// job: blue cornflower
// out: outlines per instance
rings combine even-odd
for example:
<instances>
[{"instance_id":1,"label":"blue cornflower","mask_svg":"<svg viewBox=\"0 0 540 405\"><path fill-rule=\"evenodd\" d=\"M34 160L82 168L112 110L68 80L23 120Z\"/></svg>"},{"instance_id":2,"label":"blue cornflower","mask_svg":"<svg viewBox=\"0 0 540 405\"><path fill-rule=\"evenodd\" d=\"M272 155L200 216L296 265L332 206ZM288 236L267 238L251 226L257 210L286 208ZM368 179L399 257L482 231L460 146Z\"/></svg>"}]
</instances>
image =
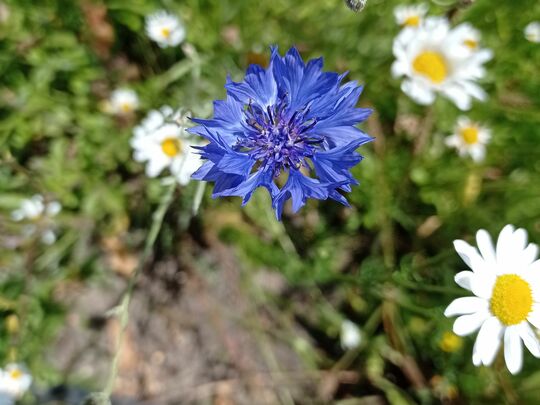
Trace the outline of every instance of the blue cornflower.
<instances>
[{"instance_id":1,"label":"blue cornflower","mask_svg":"<svg viewBox=\"0 0 540 405\"><path fill-rule=\"evenodd\" d=\"M361 161L362 157L354 150L373 139L353 125L363 122L371 113L371 109L355 108L362 89L356 82L341 83L345 75L322 71L323 61L321 57L304 64L297 50L293 46L283 58L279 54L277 48L272 48L270 66L266 69L256 65L249 66L244 82L236 83L228 78L226 83L227 99L214 102L214 118L208 120L192 119L199 125L189 130L205 138L210 142L205 146L199 147L202 158L207 160L192 177L199 180L215 182L213 197L230 196L241 196L245 205L257 187L263 186L269 191L277 218L281 218L284 203L291 197L293 212L298 211L306 202L308 198L323 200L330 198L348 206L348 202L339 191L351 192L351 185L359 184L348 170Z\"/></svg>"}]
</instances>

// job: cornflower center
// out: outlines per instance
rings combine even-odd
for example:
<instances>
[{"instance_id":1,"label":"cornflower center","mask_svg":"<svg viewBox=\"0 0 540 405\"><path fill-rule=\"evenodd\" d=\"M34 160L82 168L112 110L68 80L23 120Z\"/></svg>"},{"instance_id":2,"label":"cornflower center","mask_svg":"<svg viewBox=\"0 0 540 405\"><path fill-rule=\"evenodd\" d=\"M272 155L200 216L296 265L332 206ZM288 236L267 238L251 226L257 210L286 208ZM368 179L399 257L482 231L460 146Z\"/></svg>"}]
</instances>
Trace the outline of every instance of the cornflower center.
<instances>
[{"instance_id":1,"label":"cornflower center","mask_svg":"<svg viewBox=\"0 0 540 405\"><path fill-rule=\"evenodd\" d=\"M408 26L417 27L420 23L420 16L416 15L411 16L407 17L403 23L404 26Z\"/></svg>"},{"instance_id":2,"label":"cornflower center","mask_svg":"<svg viewBox=\"0 0 540 405\"><path fill-rule=\"evenodd\" d=\"M440 84L446 79L448 72L447 62L441 53L433 51L423 51L416 56L413 62L413 69L418 73L426 77L436 84Z\"/></svg>"},{"instance_id":3,"label":"cornflower center","mask_svg":"<svg viewBox=\"0 0 540 405\"><path fill-rule=\"evenodd\" d=\"M472 145L477 143L478 142L479 134L478 128L474 127L466 127L461 130L461 135L465 143L469 144L467 145Z\"/></svg>"},{"instance_id":4,"label":"cornflower center","mask_svg":"<svg viewBox=\"0 0 540 405\"><path fill-rule=\"evenodd\" d=\"M270 169L275 177L279 176L282 170L292 168L299 169L303 166L309 168L306 158L311 158L324 139L320 136L309 132L317 123L317 118L308 118L309 106L303 107L294 112L288 111L284 96L278 103L265 109L251 102L245 108L245 123L248 129L235 146L236 151L247 153L264 168Z\"/></svg>"},{"instance_id":5,"label":"cornflower center","mask_svg":"<svg viewBox=\"0 0 540 405\"><path fill-rule=\"evenodd\" d=\"M492 313L506 326L514 325L518 324L527 319L528 314L531 312L533 304L532 294L532 290L528 282L523 279L519 276L514 274L506 274L497 277L490 301L490 308Z\"/></svg>"},{"instance_id":6,"label":"cornflower center","mask_svg":"<svg viewBox=\"0 0 540 405\"><path fill-rule=\"evenodd\" d=\"M178 139L176 138L170 137L165 139L161 142L161 146L163 153L170 157L174 157L178 155L181 151L181 145Z\"/></svg>"}]
</instances>

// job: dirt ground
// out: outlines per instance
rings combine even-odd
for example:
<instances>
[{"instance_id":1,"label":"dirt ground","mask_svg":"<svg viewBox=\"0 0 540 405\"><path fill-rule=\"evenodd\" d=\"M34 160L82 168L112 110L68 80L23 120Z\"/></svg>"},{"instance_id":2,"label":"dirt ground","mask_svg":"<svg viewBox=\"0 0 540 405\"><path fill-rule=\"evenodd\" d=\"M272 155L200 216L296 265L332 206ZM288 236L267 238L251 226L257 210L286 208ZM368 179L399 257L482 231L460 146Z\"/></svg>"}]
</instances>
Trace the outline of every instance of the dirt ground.
<instances>
[{"instance_id":1,"label":"dirt ground","mask_svg":"<svg viewBox=\"0 0 540 405\"><path fill-rule=\"evenodd\" d=\"M293 336L310 339L300 327L290 324L286 327L254 295L250 283L255 283L258 290L279 293L285 282L275 273L257 271L246 281L234 251L217 241L212 241L209 249L193 247L184 250L182 264L173 258L157 258L143 272L131 303L130 320L119 367L114 403L139 405L192 404L272 404L315 403L320 372L306 369L293 347ZM99 390L107 380L109 363L119 331L119 321L106 313L118 304L126 283L126 277L115 273L104 282L87 287L74 288L66 294L64 301L69 305L70 314L50 356L51 362L66 375L66 388L57 389L64 397L65 403L75 403L72 386Z\"/></svg>"}]
</instances>

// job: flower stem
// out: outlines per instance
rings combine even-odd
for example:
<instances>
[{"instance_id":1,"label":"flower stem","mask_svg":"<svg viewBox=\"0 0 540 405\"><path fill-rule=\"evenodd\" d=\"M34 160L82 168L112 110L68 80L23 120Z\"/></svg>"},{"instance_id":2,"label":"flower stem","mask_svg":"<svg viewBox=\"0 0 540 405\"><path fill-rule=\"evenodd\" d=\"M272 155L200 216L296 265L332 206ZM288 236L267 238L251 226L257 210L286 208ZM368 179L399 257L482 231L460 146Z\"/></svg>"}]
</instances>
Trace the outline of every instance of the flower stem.
<instances>
[{"instance_id":1,"label":"flower stem","mask_svg":"<svg viewBox=\"0 0 540 405\"><path fill-rule=\"evenodd\" d=\"M444 294L451 295L458 295L464 292L458 288L427 284L423 283L419 283L412 281L406 280L398 275L394 275L391 280L399 286L408 289L418 291L422 291L430 293Z\"/></svg>"},{"instance_id":2,"label":"flower stem","mask_svg":"<svg viewBox=\"0 0 540 405\"><path fill-rule=\"evenodd\" d=\"M198 183L193 203L192 208L192 216L196 216L198 213L202 200L203 199L206 186L207 183L203 181L198 182Z\"/></svg>"},{"instance_id":3,"label":"flower stem","mask_svg":"<svg viewBox=\"0 0 540 405\"><path fill-rule=\"evenodd\" d=\"M129 307L135 286L138 278L152 252L152 250L162 225L164 217L172 201L177 182L172 182L164 194L157 209L153 215L151 227L147 236L143 252L137 267L129 280L128 285L123 295L121 303L117 308L116 312L119 317L120 323L120 330L117 340L115 353L111 363L109 376L105 387L102 393L105 397L110 398L113 390L118 370L118 365L122 348L122 345L129 319Z\"/></svg>"}]
</instances>

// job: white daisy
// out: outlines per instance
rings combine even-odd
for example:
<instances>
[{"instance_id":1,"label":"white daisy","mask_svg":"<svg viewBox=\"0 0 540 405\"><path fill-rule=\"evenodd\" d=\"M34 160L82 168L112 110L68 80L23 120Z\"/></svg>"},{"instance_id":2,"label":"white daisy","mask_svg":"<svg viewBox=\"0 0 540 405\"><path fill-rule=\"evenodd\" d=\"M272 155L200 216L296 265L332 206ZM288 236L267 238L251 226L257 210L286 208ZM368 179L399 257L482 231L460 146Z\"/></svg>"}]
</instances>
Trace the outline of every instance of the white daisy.
<instances>
[{"instance_id":1,"label":"white daisy","mask_svg":"<svg viewBox=\"0 0 540 405\"><path fill-rule=\"evenodd\" d=\"M18 364L11 363L7 365L4 370L0 374L0 394L4 394L4 396L13 398L14 399L20 399L28 390L32 382L32 377L24 367Z\"/></svg>"},{"instance_id":2,"label":"white daisy","mask_svg":"<svg viewBox=\"0 0 540 405\"><path fill-rule=\"evenodd\" d=\"M454 323L453 332L460 336L465 336L479 330L474 346L472 359L475 366L485 365L489 366L493 362L502 342L504 347L504 356L507 367L513 375L521 371L523 358L522 343L535 357L540 358L540 343L531 327L540 328L540 260L536 260L538 253L538 246L534 244L527 244L527 232L523 229L516 229L508 224L501 231L495 248L489 235L485 230L479 230L476 235L478 249L461 240L454 241L455 249L472 271L463 271L455 275L456 283L476 295L456 299L445 309L446 317L459 316Z\"/></svg>"},{"instance_id":3,"label":"white daisy","mask_svg":"<svg viewBox=\"0 0 540 405\"><path fill-rule=\"evenodd\" d=\"M340 335L341 345L344 350L351 350L356 348L360 345L362 338L361 332L357 325L349 320L344 320L341 325L341 331Z\"/></svg>"},{"instance_id":4,"label":"white daisy","mask_svg":"<svg viewBox=\"0 0 540 405\"><path fill-rule=\"evenodd\" d=\"M540 43L540 22L538 21L534 21L530 23L525 27L524 31L524 35L527 40L534 43Z\"/></svg>"},{"instance_id":5,"label":"white daisy","mask_svg":"<svg viewBox=\"0 0 540 405\"><path fill-rule=\"evenodd\" d=\"M456 125L454 134L446 138L445 142L447 146L456 148L460 156L469 155L474 161L479 162L485 158L486 150L486 144L491 140L491 130L472 121L466 117L463 116L458 118Z\"/></svg>"},{"instance_id":6,"label":"white daisy","mask_svg":"<svg viewBox=\"0 0 540 405\"><path fill-rule=\"evenodd\" d=\"M418 27L422 22L427 13L428 9L427 4L418 4L416 5L401 5L394 8L394 16L397 24L403 27Z\"/></svg>"},{"instance_id":7,"label":"white daisy","mask_svg":"<svg viewBox=\"0 0 540 405\"><path fill-rule=\"evenodd\" d=\"M139 100L137 95L134 90L124 88L120 88L113 91L108 101L105 106L106 111L112 114L118 115L122 115L129 114L135 111L139 106Z\"/></svg>"},{"instance_id":8,"label":"white daisy","mask_svg":"<svg viewBox=\"0 0 540 405\"><path fill-rule=\"evenodd\" d=\"M475 52L480 51L481 37L481 32L468 23L463 23L453 28L450 33L450 41L453 41L453 45L451 49L456 52L458 57L463 56L469 56ZM490 55L491 55L491 51L487 51Z\"/></svg>"},{"instance_id":9,"label":"white daisy","mask_svg":"<svg viewBox=\"0 0 540 405\"><path fill-rule=\"evenodd\" d=\"M52 228L52 218L54 217L61 211L62 207L60 203L56 201L45 202L42 195L35 195L30 198L22 201L19 208L11 212L11 216L14 221L23 221L23 220L31 222L24 227L24 234L29 237L35 234L40 228L42 242L49 245L52 244L56 241L56 236L54 231Z\"/></svg>"},{"instance_id":10,"label":"white daisy","mask_svg":"<svg viewBox=\"0 0 540 405\"><path fill-rule=\"evenodd\" d=\"M0 392L0 405L14 405L15 403L15 399L8 395L8 394Z\"/></svg>"},{"instance_id":11,"label":"white daisy","mask_svg":"<svg viewBox=\"0 0 540 405\"><path fill-rule=\"evenodd\" d=\"M163 10L160 10L146 17L145 22L145 26L146 32L149 38L157 43L160 47L164 48L179 45L185 38L186 32L183 23L178 17Z\"/></svg>"},{"instance_id":12,"label":"white daisy","mask_svg":"<svg viewBox=\"0 0 540 405\"><path fill-rule=\"evenodd\" d=\"M196 142L192 141L183 124L183 119L178 113L174 113L171 107L165 106L158 110L150 111L146 118L142 121L141 125L135 128L131 144L134 149L134 160L141 162L146 162L146 174L150 177L157 177L164 169L168 168L172 174L182 186L189 183L191 176L200 166L200 157L194 153L192 146L197 146Z\"/></svg>"},{"instance_id":13,"label":"white daisy","mask_svg":"<svg viewBox=\"0 0 540 405\"><path fill-rule=\"evenodd\" d=\"M429 17L417 28L407 27L394 39L393 52L396 59L392 66L392 73L394 77L405 77L401 85L401 89L416 102L423 105L429 105L435 101L436 93L440 93L454 102L459 109L468 110L471 106L472 98L486 100L486 93L474 82L485 76L485 70L482 65L492 57L491 50L483 49L473 53L463 53L463 44L456 44L456 37L450 28L448 20L444 18Z\"/></svg>"}]
</instances>

